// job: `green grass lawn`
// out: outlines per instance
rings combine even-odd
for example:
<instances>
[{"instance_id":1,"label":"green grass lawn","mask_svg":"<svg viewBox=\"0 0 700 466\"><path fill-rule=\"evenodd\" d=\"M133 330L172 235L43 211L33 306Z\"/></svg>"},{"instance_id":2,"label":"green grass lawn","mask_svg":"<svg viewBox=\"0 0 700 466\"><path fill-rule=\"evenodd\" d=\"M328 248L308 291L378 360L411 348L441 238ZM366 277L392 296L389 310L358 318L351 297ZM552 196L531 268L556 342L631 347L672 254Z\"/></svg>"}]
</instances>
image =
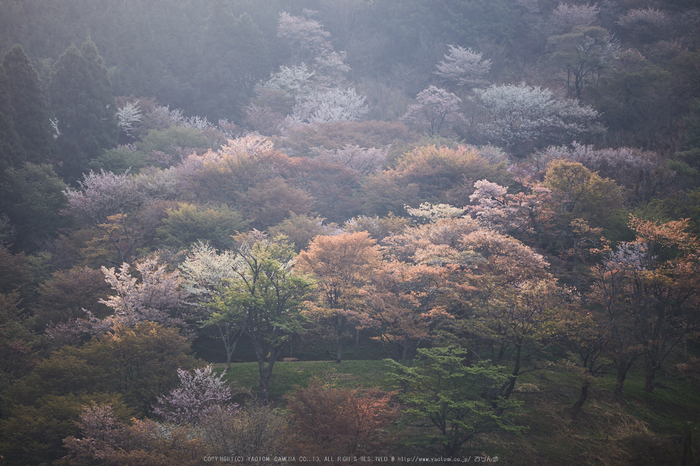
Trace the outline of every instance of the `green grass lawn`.
<instances>
[{"instance_id":1,"label":"green grass lawn","mask_svg":"<svg viewBox=\"0 0 700 466\"><path fill-rule=\"evenodd\" d=\"M392 389L391 382L388 376L388 363L382 360L348 360L338 364L332 361L307 361L277 362L274 367L270 391L270 395L273 402L281 402L284 395L292 392L295 386L305 387L314 376L334 383L337 387L346 388L360 388L364 389L377 388L388 391ZM256 393L258 385L258 368L257 363L234 363L225 376L225 380L231 383L235 391ZM225 364L216 364L216 369L220 371L225 368Z\"/></svg>"},{"instance_id":2,"label":"green grass lawn","mask_svg":"<svg viewBox=\"0 0 700 466\"><path fill-rule=\"evenodd\" d=\"M522 376L518 383L514 396L525 403L518 423L529 427L525 433L518 435L511 434L483 435L469 446L474 454L486 454L499 457L499 464L516 465L632 465L679 464L683 430L689 421L695 428L695 445L700 437L700 391L694 378L677 377L660 380L663 386L650 395L643 390L643 372L638 369L631 371L625 384L624 401L621 405L613 400L614 374L610 373L596 381L582 410L573 420L568 409L577 400L580 380L576 374L561 370L544 370ZM306 386L314 376L342 388L378 388L388 391L393 389L388 362L381 360L347 360L340 364L330 361L297 361L276 363L271 386L271 400L278 406L284 406L284 395L292 393L296 386ZM244 393L257 393L257 363L235 363L225 376L242 399ZM218 364L216 370L223 370L224 365Z\"/></svg>"}]
</instances>

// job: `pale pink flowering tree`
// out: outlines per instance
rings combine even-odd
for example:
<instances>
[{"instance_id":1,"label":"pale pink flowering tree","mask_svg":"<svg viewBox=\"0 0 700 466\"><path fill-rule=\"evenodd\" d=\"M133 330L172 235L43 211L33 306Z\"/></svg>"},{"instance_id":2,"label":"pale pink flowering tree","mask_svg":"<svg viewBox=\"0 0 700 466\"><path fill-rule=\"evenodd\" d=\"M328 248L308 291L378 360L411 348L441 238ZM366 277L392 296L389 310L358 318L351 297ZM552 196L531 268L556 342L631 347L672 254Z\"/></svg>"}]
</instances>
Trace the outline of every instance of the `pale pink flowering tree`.
<instances>
[{"instance_id":1,"label":"pale pink flowering tree","mask_svg":"<svg viewBox=\"0 0 700 466\"><path fill-rule=\"evenodd\" d=\"M377 172L381 170L388 154L386 149L370 148L362 148L356 145L346 144L342 149L338 149L330 150L331 149L318 148L314 150L318 158L343 165L356 171L364 175L369 175Z\"/></svg>"},{"instance_id":2,"label":"pale pink flowering tree","mask_svg":"<svg viewBox=\"0 0 700 466\"><path fill-rule=\"evenodd\" d=\"M224 373L217 376L213 372L212 365L203 368L195 369L192 373L178 368L178 376L180 380L180 387L173 390L167 395L157 397L157 404L153 406L153 412L164 420L177 424L197 424L221 407L233 414L239 406L231 401L231 391L223 380Z\"/></svg>"},{"instance_id":3,"label":"pale pink flowering tree","mask_svg":"<svg viewBox=\"0 0 700 466\"><path fill-rule=\"evenodd\" d=\"M497 184L484 179L474 183L475 191L469 198L473 204L466 207L467 211L478 220L480 224L499 233L512 235L533 234L543 228L543 224L547 223L551 213L546 206L551 197L551 191L546 188L525 183L523 191L514 195L508 194L506 188Z\"/></svg>"},{"instance_id":4,"label":"pale pink flowering tree","mask_svg":"<svg viewBox=\"0 0 700 466\"><path fill-rule=\"evenodd\" d=\"M100 302L115 310L115 314L110 320L123 325L132 326L138 322L145 320L163 323L174 323L169 313L183 304L184 294L181 285L182 281L179 271L167 272L165 265L159 265L157 256L147 258L135 263L134 267L140 278L131 275L131 266L127 263L123 263L119 269L102 267L106 282L112 287L116 294Z\"/></svg>"},{"instance_id":5,"label":"pale pink flowering tree","mask_svg":"<svg viewBox=\"0 0 700 466\"><path fill-rule=\"evenodd\" d=\"M157 201L166 198L173 199L179 195L179 172L175 170L159 170L133 175L128 172L116 174L102 170L98 173L92 172L85 174L83 180L78 182L79 189L68 189L63 192L69 203L64 213L74 215L90 227L96 229L106 236L116 251L118 264L130 261L140 240L155 228L160 218L160 212Z\"/></svg>"},{"instance_id":6,"label":"pale pink flowering tree","mask_svg":"<svg viewBox=\"0 0 700 466\"><path fill-rule=\"evenodd\" d=\"M353 88L341 89L336 88L327 90L318 90L310 93L298 102L294 107L294 113L290 118L296 122L309 123L328 123L338 121L356 121L362 118L366 114L368 110L365 104L365 98L357 93Z\"/></svg>"}]
</instances>

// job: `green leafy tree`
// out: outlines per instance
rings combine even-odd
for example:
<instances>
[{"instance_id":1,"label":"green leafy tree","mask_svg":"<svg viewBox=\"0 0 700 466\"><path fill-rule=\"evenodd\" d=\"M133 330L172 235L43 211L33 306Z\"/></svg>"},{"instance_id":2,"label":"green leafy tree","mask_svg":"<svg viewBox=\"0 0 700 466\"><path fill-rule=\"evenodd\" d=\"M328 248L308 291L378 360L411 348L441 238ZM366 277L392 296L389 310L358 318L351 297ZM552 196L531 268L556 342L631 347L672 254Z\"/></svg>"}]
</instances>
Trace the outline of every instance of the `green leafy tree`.
<instances>
[{"instance_id":1,"label":"green leafy tree","mask_svg":"<svg viewBox=\"0 0 700 466\"><path fill-rule=\"evenodd\" d=\"M611 66L616 57L619 47L608 31L600 27L575 27L572 32L565 34L550 37L547 42L547 50L551 53L550 60L565 69L567 73L567 86L574 91L577 99L581 98L582 91L587 79L591 79L595 82L603 70Z\"/></svg>"},{"instance_id":2,"label":"green leafy tree","mask_svg":"<svg viewBox=\"0 0 700 466\"><path fill-rule=\"evenodd\" d=\"M158 236L167 245L179 248L188 247L199 241L207 241L214 247L218 249L224 249L231 244L231 235L237 234L246 228L247 223L237 211L225 205L214 207L197 206L193 204L180 203L176 209L168 209L167 217L162 220L162 226L157 229Z\"/></svg>"},{"instance_id":3,"label":"green leafy tree","mask_svg":"<svg viewBox=\"0 0 700 466\"><path fill-rule=\"evenodd\" d=\"M447 457L457 457L465 446L478 435L491 432L522 432L524 427L515 425L514 418L522 403L503 399L498 396L501 387L509 378L504 366L493 366L487 360L475 365L466 365L467 351L458 347L419 349L414 367L407 367L392 361L395 378L404 389L399 397L407 406L404 412L411 424L428 419L437 433L419 434L408 441L433 453Z\"/></svg>"},{"instance_id":4,"label":"green leafy tree","mask_svg":"<svg viewBox=\"0 0 700 466\"><path fill-rule=\"evenodd\" d=\"M57 123L58 135L56 139L59 170L66 180L72 182L78 179L87 166L89 161L101 155L104 150L116 145L119 130L116 117L117 110L106 69L94 43L88 39L79 50L73 45L64 52L54 66L54 77L49 86L52 107Z\"/></svg>"},{"instance_id":5,"label":"green leafy tree","mask_svg":"<svg viewBox=\"0 0 700 466\"><path fill-rule=\"evenodd\" d=\"M235 254L229 250L225 250L220 253L209 245L202 242L198 242L184 263L179 266L183 276L183 286L194 309L191 314L193 318L197 319L203 328L215 327L224 347L226 358L226 370L230 369L232 356L240 339L243 335L245 326L245 316L239 313L229 314L221 312L221 299L228 285L236 277L234 269L236 261Z\"/></svg>"},{"instance_id":6,"label":"green leafy tree","mask_svg":"<svg viewBox=\"0 0 700 466\"><path fill-rule=\"evenodd\" d=\"M80 347L67 346L55 351L46 359L37 364L31 374L17 382L8 392L9 398L15 405L35 405L41 403L41 398L48 395L57 396L79 395L111 392L121 394L129 406L141 414L149 413L158 396L175 387L178 383L177 368L188 370L197 365L197 360L190 355L191 349L188 341L175 328L148 321L143 321L130 328L116 324L108 333L97 337Z\"/></svg>"},{"instance_id":7,"label":"green leafy tree","mask_svg":"<svg viewBox=\"0 0 700 466\"><path fill-rule=\"evenodd\" d=\"M21 300L17 292L6 293L0 293L0 393L5 389L5 385L14 377L26 375L34 365L37 351L40 345L40 337L32 330L35 320L21 305ZM6 407L0 403L0 411Z\"/></svg>"},{"instance_id":8,"label":"green leafy tree","mask_svg":"<svg viewBox=\"0 0 700 466\"><path fill-rule=\"evenodd\" d=\"M290 245L277 241L268 240L255 233L238 237L239 244L236 249L236 259L233 267L234 277L223 295L214 301L214 305L218 312L213 318L245 322L244 332L250 340L256 355L259 372L259 382L261 399L269 401L270 382L274 366L292 337L303 332L302 324L305 320L302 314L304 300L308 297L312 287L312 280L292 271L294 252Z\"/></svg>"},{"instance_id":9,"label":"green leafy tree","mask_svg":"<svg viewBox=\"0 0 700 466\"><path fill-rule=\"evenodd\" d=\"M26 160L35 163L44 163L49 159L52 149L52 132L49 119L47 102L45 101L41 83L38 74L20 45L16 45L6 53L2 61L7 77L8 89L12 106L15 112L14 125L26 156Z\"/></svg>"},{"instance_id":10,"label":"green leafy tree","mask_svg":"<svg viewBox=\"0 0 700 466\"><path fill-rule=\"evenodd\" d=\"M568 243L573 237L573 232L569 231L573 220L578 219L584 219L592 227L601 227L608 238L618 238L625 233L625 217L623 209L623 191L613 180L604 178L584 167L581 163L562 160L557 160L549 164L543 185L552 191L552 209L559 214L560 230L558 241Z\"/></svg>"},{"instance_id":11,"label":"green leafy tree","mask_svg":"<svg viewBox=\"0 0 700 466\"><path fill-rule=\"evenodd\" d=\"M53 273L49 279L39 285L37 302L34 309L35 313L42 327L52 323L66 322L71 319L85 317L84 309L89 311L98 318L105 318L109 312L109 308L101 302L109 297L110 286L105 281L105 276L101 271L84 266L77 266L67 270L60 270Z\"/></svg>"}]
</instances>

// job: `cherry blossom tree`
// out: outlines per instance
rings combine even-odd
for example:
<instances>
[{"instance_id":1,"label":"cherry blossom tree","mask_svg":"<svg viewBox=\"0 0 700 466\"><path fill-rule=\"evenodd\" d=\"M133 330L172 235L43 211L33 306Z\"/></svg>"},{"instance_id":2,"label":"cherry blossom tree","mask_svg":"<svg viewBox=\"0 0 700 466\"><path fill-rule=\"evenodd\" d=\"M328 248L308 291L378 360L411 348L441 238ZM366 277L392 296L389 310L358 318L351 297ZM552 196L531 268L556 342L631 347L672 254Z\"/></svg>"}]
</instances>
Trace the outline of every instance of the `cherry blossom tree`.
<instances>
[{"instance_id":1,"label":"cherry blossom tree","mask_svg":"<svg viewBox=\"0 0 700 466\"><path fill-rule=\"evenodd\" d=\"M197 308L194 313L198 315L202 326L215 326L225 349L227 369L230 368L232 357L238 342L243 335L245 322L243 318L233 319L217 311L215 307L211 306L215 297L222 297L230 281L236 278L234 267L236 262L234 253L230 251L223 251L219 254L214 248L202 243L197 243L181 268L183 279L183 287L188 296L194 301L189 303Z\"/></svg>"},{"instance_id":2,"label":"cherry blossom tree","mask_svg":"<svg viewBox=\"0 0 700 466\"><path fill-rule=\"evenodd\" d=\"M409 105L407 113L400 119L411 127L426 131L431 135L441 134L446 131L449 124L460 121L463 117L459 112L459 104L463 101L454 94L431 85L426 89L420 92L416 98L418 103Z\"/></svg>"},{"instance_id":3,"label":"cherry blossom tree","mask_svg":"<svg viewBox=\"0 0 700 466\"><path fill-rule=\"evenodd\" d=\"M314 57L328 53L333 49L329 41L330 35L328 31L324 30L322 25L317 21L304 16L293 16L286 12L282 11L279 15L279 19L277 31L277 36L283 40L292 47L292 64L296 65L305 59L313 59ZM306 13L310 14L313 12L309 11Z\"/></svg>"},{"instance_id":4,"label":"cherry blossom tree","mask_svg":"<svg viewBox=\"0 0 700 466\"><path fill-rule=\"evenodd\" d=\"M356 121L362 118L366 114L368 110L365 104L365 98L357 93L353 88L348 88L344 90L335 87L334 89L324 90L319 89L310 93L297 101L291 118L291 122L311 123L328 123L338 121Z\"/></svg>"},{"instance_id":5,"label":"cherry blossom tree","mask_svg":"<svg viewBox=\"0 0 700 466\"><path fill-rule=\"evenodd\" d=\"M552 12L549 19L549 25L555 33L567 33L572 31L576 27L589 27L594 26L597 20L597 16L600 10L596 4L592 5L587 4L583 5L560 3Z\"/></svg>"},{"instance_id":6,"label":"cherry blossom tree","mask_svg":"<svg viewBox=\"0 0 700 466\"><path fill-rule=\"evenodd\" d=\"M551 191L545 187L525 182L524 190L517 194L507 194L507 188L484 179L474 183L475 190L469 199L473 204L466 207L467 211L483 225L500 233L516 236L520 238L524 235L533 235L538 233L546 226L554 213L547 206L551 199Z\"/></svg>"},{"instance_id":7,"label":"cherry blossom tree","mask_svg":"<svg viewBox=\"0 0 700 466\"><path fill-rule=\"evenodd\" d=\"M369 175L373 173L379 172L382 168L387 156L387 149L383 148L362 148L356 145L347 144L341 149L336 149L332 150L321 148L315 150L317 157L322 160L325 160L343 165L356 171L363 175Z\"/></svg>"},{"instance_id":8,"label":"cherry blossom tree","mask_svg":"<svg viewBox=\"0 0 700 466\"><path fill-rule=\"evenodd\" d=\"M124 262L119 269L102 267L105 278L117 295L99 301L114 310L113 322L128 326L132 326L141 321L146 320L163 323L172 323L173 319L169 315L182 306L184 295L181 285L182 281L179 271L167 272L166 265L158 265L158 256L153 256L134 263L133 267L138 275L134 277L131 273L132 266Z\"/></svg>"},{"instance_id":9,"label":"cherry blossom tree","mask_svg":"<svg viewBox=\"0 0 700 466\"><path fill-rule=\"evenodd\" d=\"M62 463L74 466L86 466L98 464L108 466L114 466L128 464L148 464L154 466L163 466L175 464L186 466L201 464L202 457L208 453L201 439L194 437L192 429L186 426L172 428L149 419L141 420L134 419L132 425L125 423L111 405L93 404L84 407L78 423L82 435L78 438L71 436L64 439L64 446L68 454L61 459Z\"/></svg>"},{"instance_id":10,"label":"cherry blossom tree","mask_svg":"<svg viewBox=\"0 0 700 466\"><path fill-rule=\"evenodd\" d=\"M63 192L69 201L65 213L74 215L89 226L105 234L117 253L117 264L130 261L135 251L136 247L146 234L154 230L160 217L158 205L158 200L177 197L179 190L177 172L173 170L162 170L133 176L127 171L121 175L103 171L98 173L92 172L85 174L83 180L78 182L78 189L68 189Z\"/></svg>"},{"instance_id":11,"label":"cherry blossom tree","mask_svg":"<svg viewBox=\"0 0 700 466\"><path fill-rule=\"evenodd\" d=\"M449 45L449 52L445 55L445 59L438 64L435 74L446 81L451 82L462 88L469 89L486 83L486 77L490 70L491 66L491 60L483 60L483 53L474 51L470 48Z\"/></svg>"},{"instance_id":12,"label":"cherry blossom tree","mask_svg":"<svg viewBox=\"0 0 700 466\"><path fill-rule=\"evenodd\" d=\"M589 106L581 106L576 101L568 99L556 99L551 90L519 84L521 85L493 85L483 90L475 90L480 103L487 114L487 121L478 125L484 136L491 141L502 144L510 148L527 141L553 143L570 143L578 138L588 137L602 133L605 129L597 122L598 112Z\"/></svg>"},{"instance_id":13,"label":"cherry blossom tree","mask_svg":"<svg viewBox=\"0 0 700 466\"><path fill-rule=\"evenodd\" d=\"M196 368L191 372L180 369L176 370L180 381L180 387L174 389L167 395L159 396L156 403L153 407L153 413L166 421L181 425L186 424L196 425L218 408L223 408L232 413L237 409L238 405L231 402L231 391L223 380L224 372L217 376L213 372L213 366L209 365L203 368Z\"/></svg>"},{"instance_id":14,"label":"cherry blossom tree","mask_svg":"<svg viewBox=\"0 0 700 466\"><path fill-rule=\"evenodd\" d=\"M116 114L120 130L129 137L133 137L134 124L138 123L141 119L141 110L138 106L138 100L134 102L129 102L117 110Z\"/></svg>"}]
</instances>

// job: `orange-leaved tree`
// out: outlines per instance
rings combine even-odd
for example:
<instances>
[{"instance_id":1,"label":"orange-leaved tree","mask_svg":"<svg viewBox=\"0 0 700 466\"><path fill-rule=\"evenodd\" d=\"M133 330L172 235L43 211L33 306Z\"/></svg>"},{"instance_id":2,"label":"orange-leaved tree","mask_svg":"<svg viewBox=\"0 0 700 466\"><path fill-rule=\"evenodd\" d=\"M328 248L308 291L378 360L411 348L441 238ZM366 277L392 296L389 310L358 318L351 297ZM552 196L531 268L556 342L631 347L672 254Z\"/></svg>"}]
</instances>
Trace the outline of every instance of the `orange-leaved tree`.
<instances>
[{"instance_id":1,"label":"orange-leaved tree","mask_svg":"<svg viewBox=\"0 0 700 466\"><path fill-rule=\"evenodd\" d=\"M375 240L369 237L368 232L355 232L331 236L317 236L305 251L301 252L297 258L297 265L302 271L315 275L317 282L317 290L321 297L320 304L311 306L310 313L315 320L329 327L336 341L337 353L336 363L340 363L342 356L342 336L352 322L359 322L365 303L362 287L367 284L372 273L380 264L382 256Z\"/></svg>"},{"instance_id":2,"label":"orange-leaved tree","mask_svg":"<svg viewBox=\"0 0 700 466\"><path fill-rule=\"evenodd\" d=\"M394 345L398 360L404 365L413 360L416 350L422 342L434 339L437 327L453 318L441 302L441 296L448 291L448 283L449 267L413 264L392 260L385 262L373 273L370 284L366 287L368 305L366 315L366 325L377 329L381 334L380 338Z\"/></svg>"}]
</instances>

